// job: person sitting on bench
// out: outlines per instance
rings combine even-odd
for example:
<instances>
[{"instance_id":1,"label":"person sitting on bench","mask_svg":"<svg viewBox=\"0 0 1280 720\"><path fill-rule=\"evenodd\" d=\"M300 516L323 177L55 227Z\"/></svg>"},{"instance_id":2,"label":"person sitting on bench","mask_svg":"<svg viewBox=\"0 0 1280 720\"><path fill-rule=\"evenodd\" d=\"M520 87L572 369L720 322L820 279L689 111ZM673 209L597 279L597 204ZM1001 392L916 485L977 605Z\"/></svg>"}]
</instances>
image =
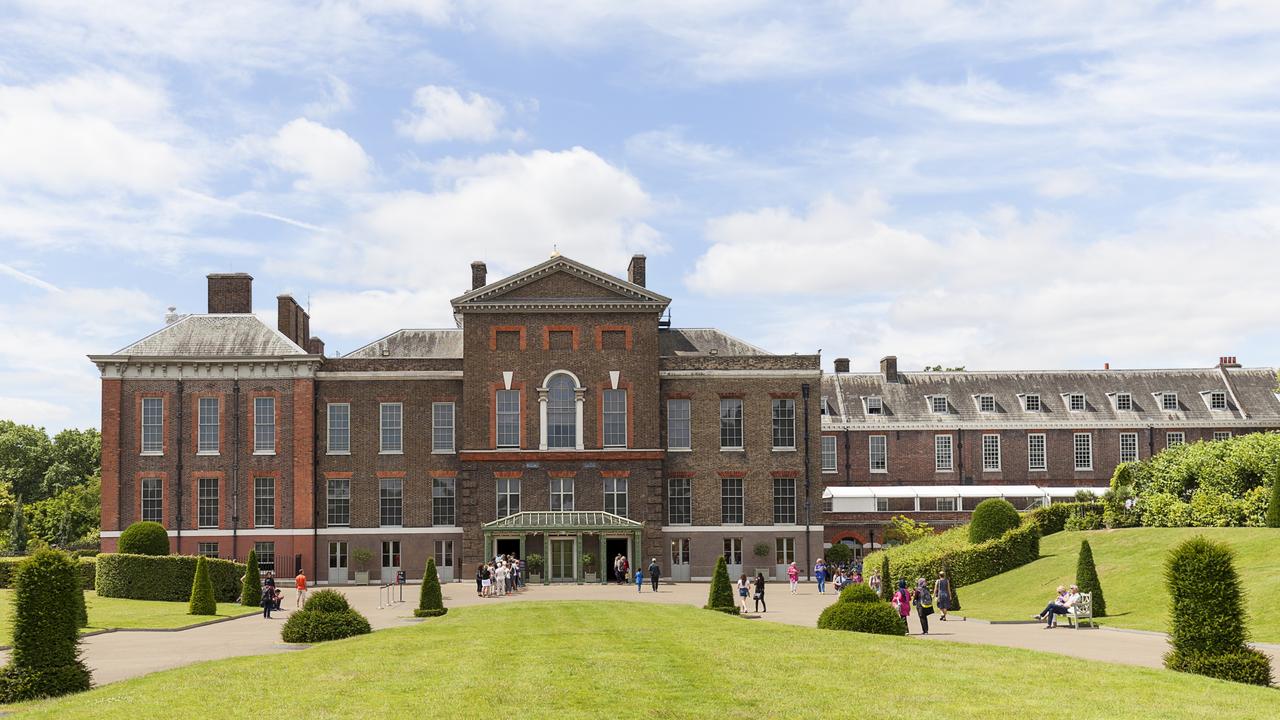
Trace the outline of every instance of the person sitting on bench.
<instances>
[{"instance_id":1,"label":"person sitting on bench","mask_svg":"<svg viewBox=\"0 0 1280 720\"><path fill-rule=\"evenodd\" d=\"M1073 584L1068 590L1060 585L1057 590L1057 597L1047 605L1042 612L1033 617L1037 620L1046 620L1046 629L1056 627L1056 616L1068 614L1078 603L1080 599L1078 587Z\"/></svg>"}]
</instances>

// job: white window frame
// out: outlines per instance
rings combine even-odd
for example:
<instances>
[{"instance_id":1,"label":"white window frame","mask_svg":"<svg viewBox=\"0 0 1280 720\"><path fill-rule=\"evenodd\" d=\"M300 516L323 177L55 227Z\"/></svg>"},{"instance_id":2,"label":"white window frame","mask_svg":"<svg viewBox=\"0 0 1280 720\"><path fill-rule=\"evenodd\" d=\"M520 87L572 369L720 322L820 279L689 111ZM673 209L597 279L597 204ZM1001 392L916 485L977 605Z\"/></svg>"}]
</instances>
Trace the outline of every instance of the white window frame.
<instances>
[{"instance_id":1,"label":"white window frame","mask_svg":"<svg viewBox=\"0 0 1280 720\"><path fill-rule=\"evenodd\" d=\"M162 477L152 476L143 476L139 482L140 504L140 520L164 523L164 483ZM154 497L148 497L149 493L148 485L154 483L154 487L149 490L154 490ZM148 511L153 509L154 513Z\"/></svg>"},{"instance_id":2,"label":"white window frame","mask_svg":"<svg viewBox=\"0 0 1280 720\"><path fill-rule=\"evenodd\" d=\"M1002 461L1001 454L1001 436L998 434L983 434L981 440L982 464L983 472L1000 472ZM991 461L994 455L994 462Z\"/></svg>"},{"instance_id":3,"label":"white window frame","mask_svg":"<svg viewBox=\"0 0 1280 720\"><path fill-rule=\"evenodd\" d=\"M627 418L628 406L628 395L626 390L621 388L617 389L606 388L602 395L602 418L604 426L602 429L603 447L624 448L628 446ZM620 414L621 437L617 436L618 430L619 416ZM617 399L621 397L621 409L617 408ZM611 410L611 398L613 406Z\"/></svg>"},{"instance_id":4,"label":"white window frame","mask_svg":"<svg viewBox=\"0 0 1280 720\"><path fill-rule=\"evenodd\" d=\"M878 415L882 416L884 407L882 397L878 396L864 396L865 414L870 415Z\"/></svg>"},{"instance_id":5,"label":"white window frame","mask_svg":"<svg viewBox=\"0 0 1280 720\"><path fill-rule=\"evenodd\" d=\"M940 512L956 512L956 497L939 497L934 499L935 501L935 511Z\"/></svg>"},{"instance_id":6,"label":"white window frame","mask_svg":"<svg viewBox=\"0 0 1280 720\"><path fill-rule=\"evenodd\" d=\"M351 513L351 478L327 478L325 483L326 489L326 527L350 527ZM334 515L334 507L345 507L345 520L341 520L341 514ZM335 489L342 492L335 493ZM342 501L345 501L345 505L341 505Z\"/></svg>"},{"instance_id":7,"label":"white window frame","mask_svg":"<svg viewBox=\"0 0 1280 720\"><path fill-rule=\"evenodd\" d=\"M253 484L253 515L252 520L254 528L271 528L275 526L277 511L277 485L276 478L272 476L254 476L252 480ZM261 500L270 499L270 521L264 524L259 522L259 511L262 506ZM269 496L261 491L265 488L270 490ZM267 480L267 484L259 484Z\"/></svg>"},{"instance_id":8,"label":"white window frame","mask_svg":"<svg viewBox=\"0 0 1280 720\"><path fill-rule=\"evenodd\" d=\"M784 398L773 398L771 404L771 434L772 450L777 451L794 451L796 447L796 404L794 399ZM785 444L789 425L790 444ZM785 436L781 438L784 444L779 444L779 434ZM790 417L786 416L789 407Z\"/></svg>"},{"instance_id":9,"label":"white window frame","mask_svg":"<svg viewBox=\"0 0 1280 720\"><path fill-rule=\"evenodd\" d=\"M954 437L950 434L938 434L934 436L935 444L935 472L954 472ZM946 461L944 466L943 459L943 450L945 446Z\"/></svg>"},{"instance_id":10,"label":"white window frame","mask_svg":"<svg viewBox=\"0 0 1280 720\"><path fill-rule=\"evenodd\" d=\"M253 455L274 455L276 451L276 398L272 396L257 396L253 398L254 418L254 444Z\"/></svg>"},{"instance_id":11,"label":"white window frame","mask_svg":"<svg viewBox=\"0 0 1280 720\"><path fill-rule=\"evenodd\" d=\"M1213 441L1220 441L1232 439L1233 435L1231 431L1213 431Z\"/></svg>"},{"instance_id":12,"label":"white window frame","mask_svg":"<svg viewBox=\"0 0 1280 720\"><path fill-rule=\"evenodd\" d=\"M1135 462L1139 459L1138 433L1133 433L1123 432L1119 434L1118 442L1119 448L1119 463Z\"/></svg>"},{"instance_id":13,"label":"white window frame","mask_svg":"<svg viewBox=\"0 0 1280 720\"><path fill-rule=\"evenodd\" d=\"M1124 392L1117 392L1114 397L1115 407L1117 411L1124 412L1131 412L1133 409L1132 393ZM1122 404L1122 398L1124 401Z\"/></svg>"},{"instance_id":14,"label":"white window frame","mask_svg":"<svg viewBox=\"0 0 1280 720\"><path fill-rule=\"evenodd\" d=\"M837 436L833 435L823 435L821 441L821 472L829 474L838 473L838 453Z\"/></svg>"},{"instance_id":15,"label":"white window frame","mask_svg":"<svg viewBox=\"0 0 1280 720\"><path fill-rule=\"evenodd\" d=\"M1166 448L1182 445L1186 445L1186 436L1185 432L1177 431L1166 432Z\"/></svg>"},{"instance_id":16,"label":"white window frame","mask_svg":"<svg viewBox=\"0 0 1280 720\"><path fill-rule=\"evenodd\" d=\"M219 455L221 444L221 398L205 396L197 399L198 416L197 455ZM206 409L206 402L211 403L214 423L206 423L207 415L210 411Z\"/></svg>"},{"instance_id":17,"label":"white window frame","mask_svg":"<svg viewBox=\"0 0 1280 720\"><path fill-rule=\"evenodd\" d=\"M607 477L602 479L603 483L604 511L622 517L629 517L629 479L625 477Z\"/></svg>"},{"instance_id":18,"label":"white window frame","mask_svg":"<svg viewBox=\"0 0 1280 720\"><path fill-rule=\"evenodd\" d=\"M1065 397L1068 412L1086 412L1088 407L1087 395L1081 393L1067 393ZM1079 401L1079 407L1075 407L1077 398Z\"/></svg>"},{"instance_id":19,"label":"white window frame","mask_svg":"<svg viewBox=\"0 0 1280 720\"><path fill-rule=\"evenodd\" d=\"M1074 470L1078 472L1092 471L1094 469L1093 462L1093 452L1092 433L1073 433L1073 462ZM1087 455L1087 465L1082 465L1080 459L1082 455Z\"/></svg>"},{"instance_id":20,"label":"white window frame","mask_svg":"<svg viewBox=\"0 0 1280 720\"><path fill-rule=\"evenodd\" d=\"M456 454L456 413L455 402L432 402L432 454ZM447 446L441 440L440 432L446 430L448 434ZM447 407L447 423L442 422L443 418L439 413Z\"/></svg>"},{"instance_id":21,"label":"white window frame","mask_svg":"<svg viewBox=\"0 0 1280 720\"><path fill-rule=\"evenodd\" d=\"M1022 398L1023 408L1025 412L1043 412L1043 405L1041 397L1038 393L1032 393L1030 394L1024 394ZM1034 400L1035 408L1030 407Z\"/></svg>"},{"instance_id":22,"label":"white window frame","mask_svg":"<svg viewBox=\"0 0 1280 720\"><path fill-rule=\"evenodd\" d=\"M497 448L520 448L522 435L521 418L521 407L522 401L520 389L498 389L495 394L495 443ZM514 419L515 436L514 443L508 438L504 438L503 433L504 423L510 423ZM506 393L508 397L513 394L515 398L515 410L503 409L501 400Z\"/></svg>"},{"instance_id":23,"label":"white window frame","mask_svg":"<svg viewBox=\"0 0 1280 720\"><path fill-rule=\"evenodd\" d=\"M1161 412L1175 412L1179 410L1178 400L1178 396L1176 392L1163 392L1159 394ZM1169 407L1170 403L1172 399L1172 407Z\"/></svg>"},{"instance_id":24,"label":"white window frame","mask_svg":"<svg viewBox=\"0 0 1280 720\"><path fill-rule=\"evenodd\" d=\"M996 412L995 396L991 394L980 394L975 397L979 413L992 413Z\"/></svg>"},{"instance_id":25,"label":"white window frame","mask_svg":"<svg viewBox=\"0 0 1280 720\"><path fill-rule=\"evenodd\" d=\"M1224 411L1228 410L1227 397L1227 393L1223 391L1208 391L1206 401L1211 411Z\"/></svg>"},{"instance_id":26,"label":"white window frame","mask_svg":"<svg viewBox=\"0 0 1280 720\"><path fill-rule=\"evenodd\" d=\"M928 402L931 414L949 414L950 405L947 396L939 395L929 396Z\"/></svg>"},{"instance_id":27,"label":"white window frame","mask_svg":"<svg viewBox=\"0 0 1280 720\"><path fill-rule=\"evenodd\" d=\"M741 398L720 398L720 411L719 415L720 427L720 451L743 451L745 444L745 404ZM725 444L727 429L731 436L734 431L734 424L736 424L737 444ZM737 417L726 417L725 411L736 406L738 410Z\"/></svg>"},{"instance_id":28,"label":"white window frame","mask_svg":"<svg viewBox=\"0 0 1280 720\"><path fill-rule=\"evenodd\" d=\"M667 516L669 525L692 525L692 480L688 478L669 478L667 488ZM678 505L681 512L678 518L674 511Z\"/></svg>"},{"instance_id":29,"label":"white window frame","mask_svg":"<svg viewBox=\"0 0 1280 720\"><path fill-rule=\"evenodd\" d=\"M495 516L500 519L521 512L521 497L522 491L521 478L496 478L495 489ZM502 504L504 498L506 502L506 514L503 513Z\"/></svg>"},{"instance_id":30,"label":"white window frame","mask_svg":"<svg viewBox=\"0 0 1280 720\"><path fill-rule=\"evenodd\" d=\"M379 527L399 528L404 526L404 478L378 478L379 490ZM389 508L395 508L399 516L399 522L386 522Z\"/></svg>"},{"instance_id":31,"label":"white window frame","mask_svg":"<svg viewBox=\"0 0 1280 720\"><path fill-rule=\"evenodd\" d=\"M773 524L796 525L798 515L797 506L797 497L796 480L792 478L773 478Z\"/></svg>"},{"instance_id":32,"label":"white window frame","mask_svg":"<svg viewBox=\"0 0 1280 720\"><path fill-rule=\"evenodd\" d=\"M876 512L890 512L889 503L888 498L878 497L880 498L876 498Z\"/></svg>"},{"instance_id":33,"label":"white window frame","mask_svg":"<svg viewBox=\"0 0 1280 720\"><path fill-rule=\"evenodd\" d=\"M742 525L745 521L745 483L743 478L721 478L721 525ZM736 509L736 515L731 516L730 509ZM736 520L726 519L735 516Z\"/></svg>"},{"instance_id":34,"label":"white window frame","mask_svg":"<svg viewBox=\"0 0 1280 720\"><path fill-rule=\"evenodd\" d=\"M1047 471L1047 433L1030 433L1027 435L1028 459L1028 472L1043 472ZM1035 462L1037 456L1033 449L1036 440L1039 444L1038 455L1038 463Z\"/></svg>"},{"instance_id":35,"label":"white window frame","mask_svg":"<svg viewBox=\"0 0 1280 720\"><path fill-rule=\"evenodd\" d=\"M684 398L672 398L667 400L667 447L669 451L675 451L684 452L692 450L692 403L690 399ZM680 408L679 412L675 408Z\"/></svg>"},{"instance_id":36,"label":"white window frame","mask_svg":"<svg viewBox=\"0 0 1280 720\"><path fill-rule=\"evenodd\" d=\"M380 454L403 454L404 450L403 436L404 416L403 403L397 402L379 403L379 426Z\"/></svg>"},{"instance_id":37,"label":"white window frame","mask_svg":"<svg viewBox=\"0 0 1280 720\"><path fill-rule=\"evenodd\" d=\"M197 528L219 528L221 524L222 509L221 484L217 478L202 477L197 479ZM212 501L213 517L213 523L206 522L205 510L206 506L206 501ZM205 491L206 487L212 487L212 495Z\"/></svg>"},{"instance_id":38,"label":"white window frame","mask_svg":"<svg viewBox=\"0 0 1280 720\"><path fill-rule=\"evenodd\" d=\"M550 478L549 510L555 512L572 512L575 508L575 478Z\"/></svg>"},{"instance_id":39,"label":"white window frame","mask_svg":"<svg viewBox=\"0 0 1280 720\"><path fill-rule=\"evenodd\" d=\"M164 451L164 427L165 423L164 410L164 397L143 397L141 401L140 434L140 455L161 456ZM149 429L155 437L149 438ZM151 410L147 409L149 405L153 406ZM153 422L148 422L149 418Z\"/></svg>"},{"instance_id":40,"label":"white window frame","mask_svg":"<svg viewBox=\"0 0 1280 720\"><path fill-rule=\"evenodd\" d=\"M869 471L872 473L887 473L888 458L887 447L887 435L868 435L868 453Z\"/></svg>"},{"instance_id":41,"label":"white window frame","mask_svg":"<svg viewBox=\"0 0 1280 720\"><path fill-rule=\"evenodd\" d=\"M447 527L455 527L457 523L457 499L456 478L450 477L446 478L432 478L432 526Z\"/></svg>"},{"instance_id":42,"label":"white window frame","mask_svg":"<svg viewBox=\"0 0 1280 720\"><path fill-rule=\"evenodd\" d=\"M326 455L350 455L351 415L351 403L328 403L326 407ZM335 414L338 410L346 413L341 423L335 422Z\"/></svg>"}]
</instances>

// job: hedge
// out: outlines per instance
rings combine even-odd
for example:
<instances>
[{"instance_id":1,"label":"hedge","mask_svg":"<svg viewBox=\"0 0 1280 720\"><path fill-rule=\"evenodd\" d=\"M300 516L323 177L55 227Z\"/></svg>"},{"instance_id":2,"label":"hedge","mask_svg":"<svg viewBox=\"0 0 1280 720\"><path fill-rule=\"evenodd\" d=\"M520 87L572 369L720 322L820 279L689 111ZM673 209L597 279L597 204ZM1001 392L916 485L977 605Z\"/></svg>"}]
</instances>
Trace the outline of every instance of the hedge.
<instances>
[{"instance_id":1,"label":"hedge","mask_svg":"<svg viewBox=\"0 0 1280 720\"><path fill-rule=\"evenodd\" d=\"M126 554L136 554L156 556L168 555L170 551L170 545L168 536L164 526L157 522L149 521L131 523L121 534L117 542L118 552Z\"/></svg>"},{"instance_id":2,"label":"hedge","mask_svg":"<svg viewBox=\"0 0 1280 720\"><path fill-rule=\"evenodd\" d=\"M1104 505L1101 501L1087 502L1055 503L1038 508L1026 514L1029 521L1037 525L1042 537L1064 531L1067 523L1071 517L1098 514L1103 513Z\"/></svg>"},{"instance_id":3,"label":"hedge","mask_svg":"<svg viewBox=\"0 0 1280 720\"><path fill-rule=\"evenodd\" d=\"M153 556L116 553L104 553L97 557L98 568L96 589L99 596L146 600L189 601L198 558L194 556ZM244 564L222 559L205 558L217 602L236 602L240 595L242 579L246 569Z\"/></svg>"},{"instance_id":4,"label":"hedge","mask_svg":"<svg viewBox=\"0 0 1280 720\"><path fill-rule=\"evenodd\" d=\"M1092 603L1091 611L1094 617L1106 617L1106 601L1097 572L1089 540L1082 540L1079 552L1075 577L1077 586L1081 593L1091 593Z\"/></svg>"},{"instance_id":5,"label":"hedge","mask_svg":"<svg viewBox=\"0 0 1280 720\"><path fill-rule=\"evenodd\" d=\"M13 576L16 566L26 560L26 557L0 557L0 589L9 589L13 587ZM84 589L93 590L95 586L96 572L96 559L92 557L79 558L79 569Z\"/></svg>"},{"instance_id":6,"label":"hedge","mask_svg":"<svg viewBox=\"0 0 1280 720\"><path fill-rule=\"evenodd\" d=\"M969 525L969 541L975 544L1001 537L1007 532L1019 526L1022 519L1015 507L1008 501L1001 498L989 498L979 503L972 512L971 521Z\"/></svg>"},{"instance_id":7,"label":"hedge","mask_svg":"<svg viewBox=\"0 0 1280 720\"><path fill-rule=\"evenodd\" d=\"M282 628L282 641L292 643L310 643L341 639L371 632L371 627L367 619L356 611L348 609L336 612L324 612L304 609L295 611L290 615Z\"/></svg>"},{"instance_id":8,"label":"hedge","mask_svg":"<svg viewBox=\"0 0 1280 720\"><path fill-rule=\"evenodd\" d=\"M873 602L838 602L824 609L818 620L817 628L826 629L901 636L907 634L907 626L905 621L889 603L877 600Z\"/></svg>"},{"instance_id":9,"label":"hedge","mask_svg":"<svg viewBox=\"0 0 1280 720\"><path fill-rule=\"evenodd\" d=\"M931 552L921 553L894 553L892 549L883 556L892 558L893 573L899 578L907 578L909 585L915 577L934 578L946 566L953 588L972 584L1031 562L1039 557L1040 533L1036 523L1028 522L998 538L977 544L954 545L949 542ZM907 550L918 543L901 548ZM956 528L963 532L965 527Z\"/></svg>"},{"instance_id":10,"label":"hedge","mask_svg":"<svg viewBox=\"0 0 1280 720\"><path fill-rule=\"evenodd\" d=\"M1171 651L1164 656L1165 664L1168 669L1202 675L1223 680L1248 684L1266 686L1271 684L1271 667L1269 657L1257 649L1244 647L1230 652L1217 654Z\"/></svg>"},{"instance_id":11,"label":"hedge","mask_svg":"<svg viewBox=\"0 0 1280 720\"><path fill-rule=\"evenodd\" d=\"M216 615L217 611L216 602L214 596L212 583L207 568L207 558L202 556L197 559L193 583L189 595L189 605L188 614L195 615Z\"/></svg>"},{"instance_id":12,"label":"hedge","mask_svg":"<svg viewBox=\"0 0 1280 720\"><path fill-rule=\"evenodd\" d=\"M304 604L304 610L319 612L340 612L352 609L345 595L335 590L325 589L312 592Z\"/></svg>"},{"instance_id":13,"label":"hedge","mask_svg":"<svg viewBox=\"0 0 1280 720\"><path fill-rule=\"evenodd\" d=\"M840 591L838 602L875 602L880 601L879 595L871 588L867 584L854 583L846 586Z\"/></svg>"},{"instance_id":14,"label":"hedge","mask_svg":"<svg viewBox=\"0 0 1280 720\"><path fill-rule=\"evenodd\" d=\"M90 689L91 680L90 672L80 658L76 595L83 596L74 559L59 551L43 550L37 552L21 565L15 576L13 647L9 664L0 671L0 702L7 703L61 695Z\"/></svg>"},{"instance_id":15,"label":"hedge","mask_svg":"<svg viewBox=\"0 0 1280 720\"><path fill-rule=\"evenodd\" d=\"M259 567L255 550L251 548L247 560L247 569L243 576L240 598L241 604L252 607L260 606L262 601L262 590Z\"/></svg>"}]
</instances>

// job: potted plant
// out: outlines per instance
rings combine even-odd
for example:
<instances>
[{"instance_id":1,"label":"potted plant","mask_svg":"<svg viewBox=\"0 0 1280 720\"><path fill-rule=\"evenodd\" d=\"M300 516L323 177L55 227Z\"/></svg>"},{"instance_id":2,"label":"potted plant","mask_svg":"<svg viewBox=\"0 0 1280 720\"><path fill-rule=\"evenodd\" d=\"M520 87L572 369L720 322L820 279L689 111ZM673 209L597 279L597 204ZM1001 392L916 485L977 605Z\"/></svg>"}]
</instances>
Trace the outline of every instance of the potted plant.
<instances>
[{"instance_id":1,"label":"potted plant","mask_svg":"<svg viewBox=\"0 0 1280 720\"><path fill-rule=\"evenodd\" d=\"M539 554L529 554L526 559L526 562L530 577L529 581L536 584L542 582L542 574L544 567L544 562L543 557Z\"/></svg>"},{"instance_id":2,"label":"potted plant","mask_svg":"<svg viewBox=\"0 0 1280 720\"><path fill-rule=\"evenodd\" d=\"M764 542L757 542L753 548L753 553L757 560L757 565L754 571L768 580L771 575L771 570L765 564L766 560L770 554L771 550L770 546Z\"/></svg>"},{"instance_id":3,"label":"potted plant","mask_svg":"<svg viewBox=\"0 0 1280 720\"><path fill-rule=\"evenodd\" d=\"M593 555L589 553L584 553L581 558L584 572L584 581L593 583L597 581L595 570L595 559Z\"/></svg>"},{"instance_id":4,"label":"potted plant","mask_svg":"<svg viewBox=\"0 0 1280 720\"><path fill-rule=\"evenodd\" d=\"M351 560L355 568L355 583L358 585L365 585L369 583L369 569L373 556L372 552L365 548L357 548L351 551Z\"/></svg>"}]
</instances>

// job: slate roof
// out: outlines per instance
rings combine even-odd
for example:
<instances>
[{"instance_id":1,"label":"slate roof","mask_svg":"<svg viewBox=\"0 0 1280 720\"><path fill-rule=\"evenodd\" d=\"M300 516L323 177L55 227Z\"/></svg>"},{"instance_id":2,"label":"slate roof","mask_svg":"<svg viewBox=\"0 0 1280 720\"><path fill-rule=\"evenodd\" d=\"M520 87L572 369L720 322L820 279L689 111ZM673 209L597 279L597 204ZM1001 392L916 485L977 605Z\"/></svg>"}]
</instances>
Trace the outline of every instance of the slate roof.
<instances>
[{"instance_id":1,"label":"slate roof","mask_svg":"<svg viewBox=\"0 0 1280 720\"><path fill-rule=\"evenodd\" d=\"M432 358L459 359L463 358L463 331L459 329L401 329L358 349L345 354L343 358Z\"/></svg>"},{"instance_id":2,"label":"slate roof","mask_svg":"<svg viewBox=\"0 0 1280 720\"><path fill-rule=\"evenodd\" d=\"M660 355L665 357L687 355L702 355L709 354L714 350L718 356L736 356L769 355L773 354L767 351L714 328L671 328L660 331L659 336Z\"/></svg>"},{"instance_id":3,"label":"slate roof","mask_svg":"<svg viewBox=\"0 0 1280 720\"><path fill-rule=\"evenodd\" d=\"M1260 421L1280 425L1280 400L1275 393L1276 375L1272 368L1213 368L1197 369L1140 370L967 372L899 372L900 382L887 383L881 373L842 373L824 375L822 387L830 409L824 423L892 425L908 424L941 426L967 424L994 427L1011 423L1044 426L1090 425L1103 423L1136 425L1178 423L1198 423L1206 426L1241 421ZM1209 410L1207 392L1225 391L1227 410ZM1066 395L1077 393L1085 395L1086 411L1068 411ZM879 396L883 404L883 415L867 415L864 397ZM1134 410L1118 411L1113 400L1116 393L1130 393ZM947 396L947 413L932 413L928 396ZM1038 412L1024 410L1023 397L1027 394L1039 394L1042 410ZM1158 394L1177 393L1178 410L1164 411ZM980 412L976 395L994 395L995 412Z\"/></svg>"},{"instance_id":4,"label":"slate roof","mask_svg":"<svg viewBox=\"0 0 1280 720\"><path fill-rule=\"evenodd\" d=\"M307 355L306 351L253 314L194 314L185 316L177 321L112 354L118 356L183 357L226 357Z\"/></svg>"}]
</instances>

